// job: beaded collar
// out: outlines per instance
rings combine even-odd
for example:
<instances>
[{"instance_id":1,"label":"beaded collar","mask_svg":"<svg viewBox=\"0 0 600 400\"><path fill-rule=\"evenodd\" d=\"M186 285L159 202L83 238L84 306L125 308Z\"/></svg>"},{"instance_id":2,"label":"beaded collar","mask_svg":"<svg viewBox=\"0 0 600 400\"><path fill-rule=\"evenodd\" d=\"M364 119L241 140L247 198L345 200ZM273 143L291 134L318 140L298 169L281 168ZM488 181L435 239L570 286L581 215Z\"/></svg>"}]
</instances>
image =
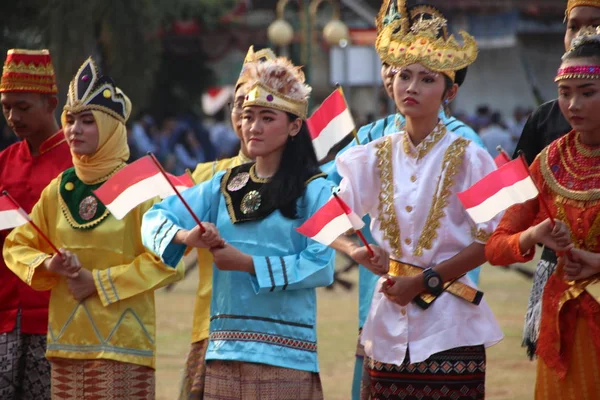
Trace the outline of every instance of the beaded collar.
<instances>
[{"instance_id":1,"label":"beaded collar","mask_svg":"<svg viewBox=\"0 0 600 400\"><path fill-rule=\"evenodd\" d=\"M585 145L581 142L579 133L573 131L552 143L540 153L540 168L545 181L554 192L568 200L583 202L600 200L600 147L593 148Z\"/></svg>"}]
</instances>

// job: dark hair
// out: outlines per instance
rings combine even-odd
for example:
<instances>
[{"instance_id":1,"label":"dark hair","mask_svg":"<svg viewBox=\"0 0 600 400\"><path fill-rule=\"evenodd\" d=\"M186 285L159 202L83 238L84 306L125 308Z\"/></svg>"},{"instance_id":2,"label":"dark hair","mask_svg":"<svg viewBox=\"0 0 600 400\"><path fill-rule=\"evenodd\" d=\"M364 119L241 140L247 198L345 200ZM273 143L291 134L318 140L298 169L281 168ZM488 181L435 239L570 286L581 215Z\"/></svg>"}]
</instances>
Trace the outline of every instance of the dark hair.
<instances>
[{"instance_id":1,"label":"dark hair","mask_svg":"<svg viewBox=\"0 0 600 400\"><path fill-rule=\"evenodd\" d=\"M600 63L600 42L596 41L587 41L577 46L568 52L563 56L563 61L580 58L588 58L595 57Z\"/></svg>"},{"instance_id":2,"label":"dark hair","mask_svg":"<svg viewBox=\"0 0 600 400\"><path fill-rule=\"evenodd\" d=\"M450 77L445 74L442 74L444 78L445 86L444 92L443 92L442 96L442 100L444 99L449 90L453 87L454 83Z\"/></svg>"},{"instance_id":3,"label":"dark hair","mask_svg":"<svg viewBox=\"0 0 600 400\"><path fill-rule=\"evenodd\" d=\"M283 216L292 219L297 218L296 201L304 193L307 180L321 172L308 130L306 123L303 122L299 132L295 137L288 137L281 158L281 162L277 171L271 180L262 187L261 193L267 207L279 209ZM288 120L292 122L299 117L287 112Z\"/></svg>"},{"instance_id":4,"label":"dark hair","mask_svg":"<svg viewBox=\"0 0 600 400\"><path fill-rule=\"evenodd\" d=\"M468 70L468 67L466 67L455 72L455 82L459 87L462 86L462 85L466 79L467 74Z\"/></svg>"}]
</instances>

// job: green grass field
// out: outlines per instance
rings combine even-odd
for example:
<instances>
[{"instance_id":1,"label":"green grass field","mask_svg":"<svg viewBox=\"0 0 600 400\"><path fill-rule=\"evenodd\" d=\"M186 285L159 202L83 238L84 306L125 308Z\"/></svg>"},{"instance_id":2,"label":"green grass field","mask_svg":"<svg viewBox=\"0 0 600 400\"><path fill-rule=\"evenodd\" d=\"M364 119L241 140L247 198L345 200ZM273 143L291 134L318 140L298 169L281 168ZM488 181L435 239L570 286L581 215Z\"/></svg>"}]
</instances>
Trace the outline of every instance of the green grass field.
<instances>
[{"instance_id":1,"label":"green grass field","mask_svg":"<svg viewBox=\"0 0 600 400\"><path fill-rule=\"evenodd\" d=\"M481 278L481 287L504 332L504 340L488 350L488 363L486 389L486 398L490 400L528 400L532 398L535 378L535 363L529 361L520 345L523 317L525 313L531 282L517 273L485 265ZM326 400L349 400L357 336L357 285L349 292L337 286L333 291L319 289L318 314L319 354L322 378ZM179 387L181 374L189 346L194 297L197 281L197 274L193 273L170 293L163 291L157 293L158 350L157 363L157 399L164 400L176 399ZM358 274L354 272L344 277L356 282Z\"/></svg>"}]
</instances>

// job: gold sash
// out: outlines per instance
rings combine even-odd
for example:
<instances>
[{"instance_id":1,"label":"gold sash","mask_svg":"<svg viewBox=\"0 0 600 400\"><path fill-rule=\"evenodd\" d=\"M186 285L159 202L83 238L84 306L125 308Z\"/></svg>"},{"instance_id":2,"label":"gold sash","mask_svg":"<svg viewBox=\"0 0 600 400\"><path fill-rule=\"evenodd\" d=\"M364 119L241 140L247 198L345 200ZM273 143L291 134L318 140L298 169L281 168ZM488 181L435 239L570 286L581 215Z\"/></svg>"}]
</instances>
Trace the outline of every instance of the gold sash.
<instances>
[{"instance_id":1,"label":"gold sash","mask_svg":"<svg viewBox=\"0 0 600 400\"><path fill-rule=\"evenodd\" d=\"M444 290L475 305L479 305L483 296L483 292L469 286L455 279L444 284ZM389 275L398 277L403 276L410 277L418 275L422 273L423 269L419 267L397 261L391 259L389 263ZM428 308L438 296L432 294L425 291L413 300L418 306L424 309Z\"/></svg>"}]
</instances>

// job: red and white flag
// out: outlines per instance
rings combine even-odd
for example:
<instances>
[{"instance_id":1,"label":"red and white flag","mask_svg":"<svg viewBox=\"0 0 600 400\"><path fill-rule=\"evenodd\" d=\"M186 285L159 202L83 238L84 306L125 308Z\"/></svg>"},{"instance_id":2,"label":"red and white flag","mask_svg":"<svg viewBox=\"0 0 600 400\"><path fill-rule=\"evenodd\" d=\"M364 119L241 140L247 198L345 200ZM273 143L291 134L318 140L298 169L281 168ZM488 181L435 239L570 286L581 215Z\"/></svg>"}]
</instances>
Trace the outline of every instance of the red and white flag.
<instances>
[{"instance_id":1,"label":"red and white flag","mask_svg":"<svg viewBox=\"0 0 600 400\"><path fill-rule=\"evenodd\" d=\"M356 128L351 114L346 102L341 88L338 88L329 96L306 122L310 133L314 149L318 160L325 158L330 150L350 133Z\"/></svg>"},{"instance_id":2,"label":"red and white flag","mask_svg":"<svg viewBox=\"0 0 600 400\"><path fill-rule=\"evenodd\" d=\"M501 212L513 205L521 203L536 197L539 193L536 186L531 177L527 165L520 157L505 164L482 179L467 190L457 195L459 199L474 222L479 223L487 222Z\"/></svg>"},{"instance_id":3,"label":"red and white flag","mask_svg":"<svg viewBox=\"0 0 600 400\"><path fill-rule=\"evenodd\" d=\"M164 198L175 194L174 190L150 156L145 156L130 164L119 171L94 192L100 201L106 206L116 219L121 219L130 211L138 205L145 201L157 196ZM170 180L177 189L180 192L194 185L192 178L186 174L178 177L168 174Z\"/></svg>"},{"instance_id":4,"label":"red and white flag","mask_svg":"<svg viewBox=\"0 0 600 400\"><path fill-rule=\"evenodd\" d=\"M2 195L0 198L0 230L11 229L25 224L29 222L29 217L27 213L19 206L12 201L8 196Z\"/></svg>"},{"instance_id":5,"label":"red and white flag","mask_svg":"<svg viewBox=\"0 0 600 400\"><path fill-rule=\"evenodd\" d=\"M501 146L498 146L497 151L498 149L499 154L494 160L497 167L499 168L504 165L510 162L511 160L507 153L503 150Z\"/></svg>"},{"instance_id":6,"label":"red and white flag","mask_svg":"<svg viewBox=\"0 0 600 400\"><path fill-rule=\"evenodd\" d=\"M300 233L314 240L327 246L337 239L342 234L351 229L358 230L362 229L364 223L360 217L350 209L350 207L338 197L334 196L301 226L296 230Z\"/></svg>"}]
</instances>

